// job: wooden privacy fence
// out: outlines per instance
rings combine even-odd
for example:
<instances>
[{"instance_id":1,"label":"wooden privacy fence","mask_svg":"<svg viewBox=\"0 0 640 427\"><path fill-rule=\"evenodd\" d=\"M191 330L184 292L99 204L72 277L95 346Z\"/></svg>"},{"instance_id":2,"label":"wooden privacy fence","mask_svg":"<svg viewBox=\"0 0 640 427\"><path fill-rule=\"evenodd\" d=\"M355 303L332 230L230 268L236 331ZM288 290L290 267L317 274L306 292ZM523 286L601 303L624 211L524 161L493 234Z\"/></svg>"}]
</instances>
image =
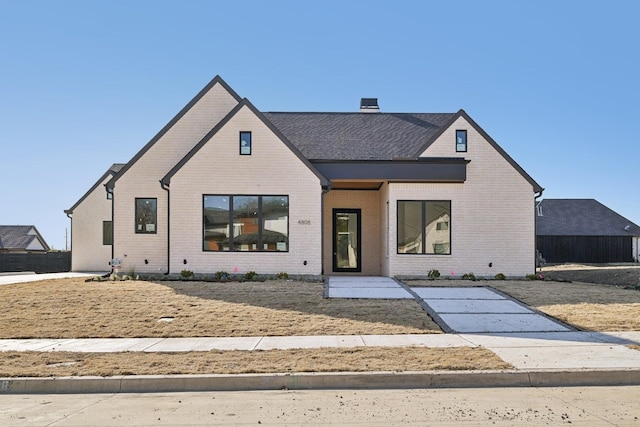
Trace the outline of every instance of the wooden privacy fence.
<instances>
[{"instance_id":1,"label":"wooden privacy fence","mask_svg":"<svg viewBox=\"0 0 640 427\"><path fill-rule=\"evenodd\" d=\"M593 263L630 262L634 261L632 251L633 250L632 239L630 236L539 236L537 238L537 249L542 255L548 263L559 263L570 262Z\"/></svg>"},{"instance_id":2,"label":"wooden privacy fence","mask_svg":"<svg viewBox=\"0 0 640 427\"><path fill-rule=\"evenodd\" d=\"M26 271L38 273L46 273L67 272L71 270L71 252L47 252L45 253L22 253L18 254L12 253L0 253L0 272L17 272Z\"/></svg>"}]
</instances>

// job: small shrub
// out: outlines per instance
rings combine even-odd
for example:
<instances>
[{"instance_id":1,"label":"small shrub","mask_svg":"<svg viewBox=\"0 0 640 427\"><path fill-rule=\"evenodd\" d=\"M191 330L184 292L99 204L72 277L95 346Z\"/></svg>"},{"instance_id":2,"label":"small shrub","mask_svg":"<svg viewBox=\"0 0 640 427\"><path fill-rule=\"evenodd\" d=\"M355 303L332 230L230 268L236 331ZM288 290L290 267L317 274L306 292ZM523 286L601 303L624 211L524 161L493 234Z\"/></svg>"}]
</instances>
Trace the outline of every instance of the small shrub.
<instances>
[{"instance_id":1,"label":"small shrub","mask_svg":"<svg viewBox=\"0 0 640 427\"><path fill-rule=\"evenodd\" d=\"M474 273L466 273L462 275L462 279L465 280L475 281L476 279Z\"/></svg>"},{"instance_id":2,"label":"small shrub","mask_svg":"<svg viewBox=\"0 0 640 427\"><path fill-rule=\"evenodd\" d=\"M193 278L194 276L194 275L193 271L187 270L182 270L180 274L182 278Z\"/></svg>"},{"instance_id":3,"label":"small shrub","mask_svg":"<svg viewBox=\"0 0 640 427\"><path fill-rule=\"evenodd\" d=\"M430 269L432 270L429 270L427 275L429 279L435 279L440 277L440 273L439 270L435 269Z\"/></svg>"},{"instance_id":4,"label":"small shrub","mask_svg":"<svg viewBox=\"0 0 640 427\"><path fill-rule=\"evenodd\" d=\"M230 276L228 272L224 271L219 271L215 272L214 276L216 280L228 280Z\"/></svg>"},{"instance_id":5,"label":"small shrub","mask_svg":"<svg viewBox=\"0 0 640 427\"><path fill-rule=\"evenodd\" d=\"M503 273L499 273L495 275L495 279L498 280L506 280L506 276Z\"/></svg>"},{"instance_id":6,"label":"small shrub","mask_svg":"<svg viewBox=\"0 0 640 427\"><path fill-rule=\"evenodd\" d=\"M245 280L247 280L252 281L250 280L255 280L260 276L254 271L247 271L244 275Z\"/></svg>"},{"instance_id":7,"label":"small shrub","mask_svg":"<svg viewBox=\"0 0 640 427\"><path fill-rule=\"evenodd\" d=\"M544 280L544 278L542 274L540 273L536 274L529 274L525 277L529 280Z\"/></svg>"},{"instance_id":8,"label":"small shrub","mask_svg":"<svg viewBox=\"0 0 640 427\"><path fill-rule=\"evenodd\" d=\"M289 276L288 277L288 273L284 272L279 272L276 274L276 278L280 280L288 280Z\"/></svg>"}]
</instances>

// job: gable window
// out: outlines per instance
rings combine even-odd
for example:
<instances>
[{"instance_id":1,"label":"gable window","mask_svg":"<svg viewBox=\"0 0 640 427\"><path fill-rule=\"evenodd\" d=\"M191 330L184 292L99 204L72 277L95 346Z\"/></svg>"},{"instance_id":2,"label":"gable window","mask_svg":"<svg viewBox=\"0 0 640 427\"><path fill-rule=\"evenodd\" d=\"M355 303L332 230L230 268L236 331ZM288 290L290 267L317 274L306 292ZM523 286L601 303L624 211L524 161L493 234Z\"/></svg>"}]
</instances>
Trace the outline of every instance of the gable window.
<instances>
[{"instance_id":1,"label":"gable window","mask_svg":"<svg viewBox=\"0 0 640 427\"><path fill-rule=\"evenodd\" d=\"M451 255L451 201L397 201L397 254L436 254Z\"/></svg>"},{"instance_id":2,"label":"gable window","mask_svg":"<svg viewBox=\"0 0 640 427\"><path fill-rule=\"evenodd\" d=\"M157 198L135 198L135 211L136 225L135 232L138 234L152 234L157 232Z\"/></svg>"},{"instance_id":3,"label":"gable window","mask_svg":"<svg viewBox=\"0 0 640 427\"><path fill-rule=\"evenodd\" d=\"M467 131L465 130L456 130L456 152L466 152L467 150Z\"/></svg>"},{"instance_id":4,"label":"gable window","mask_svg":"<svg viewBox=\"0 0 640 427\"><path fill-rule=\"evenodd\" d=\"M288 252L289 201L287 196L222 195L221 195L203 195L203 251L265 251Z\"/></svg>"},{"instance_id":5,"label":"gable window","mask_svg":"<svg viewBox=\"0 0 640 427\"><path fill-rule=\"evenodd\" d=\"M113 225L112 221L103 221L103 229L102 227L103 235L103 245L112 245L113 243Z\"/></svg>"},{"instance_id":6,"label":"gable window","mask_svg":"<svg viewBox=\"0 0 640 427\"><path fill-rule=\"evenodd\" d=\"M240 134L240 155L251 155L252 151L252 137L251 132L245 131L241 131Z\"/></svg>"}]
</instances>

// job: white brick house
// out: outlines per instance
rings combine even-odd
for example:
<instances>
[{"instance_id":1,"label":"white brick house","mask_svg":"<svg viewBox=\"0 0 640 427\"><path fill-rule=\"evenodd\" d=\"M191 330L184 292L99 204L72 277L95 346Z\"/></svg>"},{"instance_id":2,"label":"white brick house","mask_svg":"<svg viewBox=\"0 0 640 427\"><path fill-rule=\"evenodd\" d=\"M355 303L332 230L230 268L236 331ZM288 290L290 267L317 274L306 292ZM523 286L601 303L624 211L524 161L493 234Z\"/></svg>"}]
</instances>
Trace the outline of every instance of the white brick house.
<instances>
[{"instance_id":1,"label":"white brick house","mask_svg":"<svg viewBox=\"0 0 640 427\"><path fill-rule=\"evenodd\" d=\"M110 169L67 213L72 219L72 267L74 271L108 271L110 259L121 259L122 271L176 275L183 269L207 275L218 272L274 274L283 271L291 275L352 274L377 275L424 275L434 268L446 276L472 272L477 276L522 276L535 270L535 228L534 203L544 190L462 110L455 113L381 113L374 99L363 99L360 111L352 113L263 113L233 91L220 77L216 77L126 164Z\"/></svg>"}]
</instances>

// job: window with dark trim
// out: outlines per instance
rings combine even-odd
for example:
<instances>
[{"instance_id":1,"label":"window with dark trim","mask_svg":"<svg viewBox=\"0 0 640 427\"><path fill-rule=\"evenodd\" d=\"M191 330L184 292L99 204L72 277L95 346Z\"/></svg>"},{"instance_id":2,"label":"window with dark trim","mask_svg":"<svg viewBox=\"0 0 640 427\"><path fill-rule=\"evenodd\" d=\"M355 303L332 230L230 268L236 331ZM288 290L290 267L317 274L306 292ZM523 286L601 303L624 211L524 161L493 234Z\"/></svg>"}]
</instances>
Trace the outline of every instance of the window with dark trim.
<instances>
[{"instance_id":1,"label":"window with dark trim","mask_svg":"<svg viewBox=\"0 0 640 427\"><path fill-rule=\"evenodd\" d=\"M102 230L103 236L103 245L112 245L113 243L113 225L112 221L103 221L103 226Z\"/></svg>"},{"instance_id":2,"label":"window with dark trim","mask_svg":"<svg viewBox=\"0 0 640 427\"><path fill-rule=\"evenodd\" d=\"M241 131L240 134L239 138L240 150L240 155L251 155L252 153L252 136L251 132L245 131Z\"/></svg>"},{"instance_id":3,"label":"window with dark trim","mask_svg":"<svg viewBox=\"0 0 640 427\"><path fill-rule=\"evenodd\" d=\"M289 218L289 201L288 196L268 195L261 196L251 195L203 195L203 251L211 251L288 252Z\"/></svg>"},{"instance_id":4,"label":"window with dark trim","mask_svg":"<svg viewBox=\"0 0 640 427\"><path fill-rule=\"evenodd\" d=\"M456 152L466 152L467 150L467 131L465 130L456 130Z\"/></svg>"},{"instance_id":5,"label":"window with dark trim","mask_svg":"<svg viewBox=\"0 0 640 427\"><path fill-rule=\"evenodd\" d=\"M451 201L397 201L397 254L434 254L451 255Z\"/></svg>"},{"instance_id":6,"label":"window with dark trim","mask_svg":"<svg viewBox=\"0 0 640 427\"><path fill-rule=\"evenodd\" d=\"M135 232L138 234L153 234L157 233L157 198L135 198L135 215L136 221Z\"/></svg>"}]
</instances>

